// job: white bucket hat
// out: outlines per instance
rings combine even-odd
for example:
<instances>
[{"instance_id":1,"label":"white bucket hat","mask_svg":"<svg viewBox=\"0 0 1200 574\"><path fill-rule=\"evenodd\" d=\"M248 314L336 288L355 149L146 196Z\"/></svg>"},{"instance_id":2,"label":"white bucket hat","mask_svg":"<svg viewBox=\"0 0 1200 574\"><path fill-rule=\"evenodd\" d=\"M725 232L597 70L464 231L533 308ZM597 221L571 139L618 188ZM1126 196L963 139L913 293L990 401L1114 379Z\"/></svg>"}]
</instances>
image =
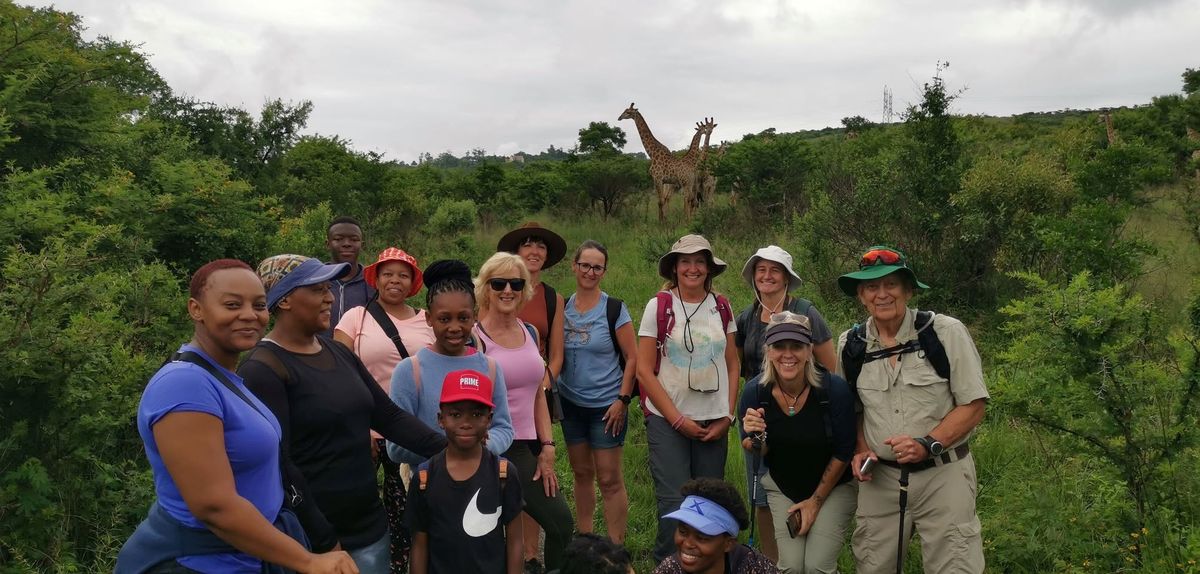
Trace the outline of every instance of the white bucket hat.
<instances>
[{"instance_id":1,"label":"white bucket hat","mask_svg":"<svg viewBox=\"0 0 1200 574\"><path fill-rule=\"evenodd\" d=\"M757 291L754 281L755 266L759 259L777 263L782 266L789 276L787 290L789 292L795 290L801 285L802 281L793 269L793 257L785 250L773 244L759 249L746 262L742 271L742 276L751 289Z\"/></svg>"}]
</instances>

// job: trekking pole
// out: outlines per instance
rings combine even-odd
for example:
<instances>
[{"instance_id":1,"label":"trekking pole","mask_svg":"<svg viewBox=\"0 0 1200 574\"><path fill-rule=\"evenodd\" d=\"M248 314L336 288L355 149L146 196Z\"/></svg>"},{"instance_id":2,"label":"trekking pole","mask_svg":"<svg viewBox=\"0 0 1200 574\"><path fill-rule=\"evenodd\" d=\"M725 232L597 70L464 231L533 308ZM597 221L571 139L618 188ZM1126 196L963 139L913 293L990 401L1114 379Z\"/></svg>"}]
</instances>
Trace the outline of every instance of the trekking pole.
<instances>
[{"instance_id":1,"label":"trekking pole","mask_svg":"<svg viewBox=\"0 0 1200 574\"><path fill-rule=\"evenodd\" d=\"M899 481L899 535L897 549L896 574L902 574L904 565L903 563L904 551L906 543L904 522L908 498L909 470L901 465Z\"/></svg>"},{"instance_id":2,"label":"trekking pole","mask_svg":"<svg viewBox=\"0 0 1200 574\"><path fill-rule=\"evenodd\" d=\"M755 543L755 538L757 518L757 509L755 506L755 502L760 484L760 471L762 460L762 438L758 436L750 438L754 453L752 486L749 495L749 505L751 517L751 528L748 541L749 545L753 547Z\"/></svg>"}]
</instances>

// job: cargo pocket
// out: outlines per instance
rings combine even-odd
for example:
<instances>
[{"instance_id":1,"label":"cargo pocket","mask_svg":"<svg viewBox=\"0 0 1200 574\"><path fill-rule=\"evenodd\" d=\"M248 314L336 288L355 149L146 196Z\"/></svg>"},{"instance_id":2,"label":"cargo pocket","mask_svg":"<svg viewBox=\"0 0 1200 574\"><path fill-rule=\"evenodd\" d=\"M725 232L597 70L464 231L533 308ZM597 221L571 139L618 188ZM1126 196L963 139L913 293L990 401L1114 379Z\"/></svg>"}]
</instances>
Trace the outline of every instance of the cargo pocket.
<instances>
[{"instance_id":1,"label":"cargo pocket","mask_svg":"<svg viewBox=\"0 0 1200 574\"><path fill-rule=\"evenodd\" d=\"M954 525L950 528L947 534L949 546L946 550L951 558L950 564L961 565L964 572L981 572L983 567L982 561L981 526L979 519L975 516L968 521Z\"/></svg>"}]
</instances>

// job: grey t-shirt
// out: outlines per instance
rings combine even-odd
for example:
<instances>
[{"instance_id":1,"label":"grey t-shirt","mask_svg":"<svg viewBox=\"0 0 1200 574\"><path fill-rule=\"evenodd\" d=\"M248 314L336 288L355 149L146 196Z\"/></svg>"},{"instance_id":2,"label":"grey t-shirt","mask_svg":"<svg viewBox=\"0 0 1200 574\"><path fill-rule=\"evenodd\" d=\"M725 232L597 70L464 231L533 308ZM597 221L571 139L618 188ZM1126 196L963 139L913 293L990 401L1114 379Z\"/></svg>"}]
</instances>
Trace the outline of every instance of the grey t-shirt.
<instances>
[{"instance_id":1,"label":"grey t-shirt","mask_svg":"<svg viewBox=\"0 0 1200 574\"><path fill-rule=\"evenodd\" d=\"M766 324L759 319L761 308L757 301L740 312L736 319L737 328L736 343L742 352L741 375L746 381L761 373L764 354L764 345ZM814 345L818 345L832 339L832 334L822 315L807 299L791 298L785 310L806 316L810 319Z\"/></svg>"}]
</instances>

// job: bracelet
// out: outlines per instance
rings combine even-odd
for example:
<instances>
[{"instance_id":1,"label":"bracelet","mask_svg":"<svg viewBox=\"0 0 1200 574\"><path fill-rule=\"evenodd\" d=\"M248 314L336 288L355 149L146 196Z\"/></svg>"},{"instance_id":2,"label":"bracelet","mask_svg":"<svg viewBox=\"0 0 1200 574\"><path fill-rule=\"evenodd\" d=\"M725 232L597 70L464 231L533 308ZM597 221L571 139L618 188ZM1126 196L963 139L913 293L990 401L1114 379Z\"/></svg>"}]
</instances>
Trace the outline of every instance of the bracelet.
<instances>
[{"instance_id":1,"label":"bracelet","mask_svg":"<svg viewBox=\"0 0 1200 574\"><path fill-rule=\"evenodd\" d=\"M682 425L684 418L684 416L681 412L675 420L671 425L673 430L678 430Z\"/></svg>"},{"instance_id":2,"label":"bracelet","mask_svg":"<svg viewBox=\"0 0 1200 574\"><path fill-rule=\"evenodd\" d=\"M541 443L542 446L555 446L555 444L553 440L542 440Z\"/></svg>"}]
</instances>

